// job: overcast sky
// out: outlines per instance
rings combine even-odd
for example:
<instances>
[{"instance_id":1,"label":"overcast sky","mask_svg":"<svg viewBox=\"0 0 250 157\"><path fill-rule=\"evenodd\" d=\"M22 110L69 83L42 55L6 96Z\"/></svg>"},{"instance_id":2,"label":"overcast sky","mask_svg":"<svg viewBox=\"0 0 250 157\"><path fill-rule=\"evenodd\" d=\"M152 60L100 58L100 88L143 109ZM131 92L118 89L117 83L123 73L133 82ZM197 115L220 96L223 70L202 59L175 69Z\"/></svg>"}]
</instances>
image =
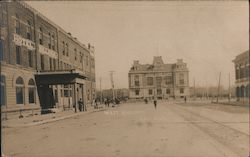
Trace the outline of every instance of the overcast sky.
<instances>
[{"instance_id":1,"label":"overcast sky","mask_svg":"<svg viewBox=\"0 0 250 157\"><path fill-rule=\"evenodd\" d=\"M218 82L219 72L223 72L221 81L223 85L228 86L228 76L231 72L231 84L235 81L234 76L234 66L232 61L236 55L249 49L249 35L248 31L249 25L249 7L247 1L232 2L214 1L207 2L195 1L174 1L165 2L161 1L150 1L120 2L112 1L106 2L96 1L92 2L80 1L69 2L65 1L55 2L48 1L44 2L32 1L27 3L29 4L50 19L77 38L81 42L85 44L90 43L95 47L96 69L96 80L97 90L99 87L99 79L102 78L102 88L111 88L109 71L115 71L114 78L116 88L128 88L128 72L134 60L138 60L142 63L152 63L153 56L162 56L165 63L174 63L177 59L181 58L187 63L190 73L190 84L192 87L194 78L197 85L217 85Z\"/></svg>"}]
</instances>

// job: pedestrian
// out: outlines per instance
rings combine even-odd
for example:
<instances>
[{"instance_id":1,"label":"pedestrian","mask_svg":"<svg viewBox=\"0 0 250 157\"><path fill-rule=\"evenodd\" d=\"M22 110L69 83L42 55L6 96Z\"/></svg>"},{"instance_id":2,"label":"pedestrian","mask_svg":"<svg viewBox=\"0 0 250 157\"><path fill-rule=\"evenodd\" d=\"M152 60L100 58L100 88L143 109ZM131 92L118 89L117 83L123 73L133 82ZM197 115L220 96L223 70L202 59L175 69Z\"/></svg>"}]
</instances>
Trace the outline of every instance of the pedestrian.
<instances>
[{"instance_id":1,"label":"pedestrian","mask_svg":"<svg viewBox=\"0 0 250 157\"><path fill-rule=\"evenodd\" d=\"M81 97L80 100L78 102L79 110L82 111L83 111L83 103Z\"/></svg>"},{"instance_id":2,"label":"pedestrian","mask_svg":"<svg viewBox=\"0 0 250 157\"><path fill-rule=\"evenodd\" d=\"M187 99L185 95L184 100L186 104L186 102Z\"/></svg>"},{"instance_id":3,"label":"pedestrian","mask_svg":"<svg viewBox=\"0 0 250 157\"><path fill-rule=\"evenodd\" d=\"M155 96L154 101L154 106L156 110L157 104L157 98Z\"/></svg>"}]
</instances>

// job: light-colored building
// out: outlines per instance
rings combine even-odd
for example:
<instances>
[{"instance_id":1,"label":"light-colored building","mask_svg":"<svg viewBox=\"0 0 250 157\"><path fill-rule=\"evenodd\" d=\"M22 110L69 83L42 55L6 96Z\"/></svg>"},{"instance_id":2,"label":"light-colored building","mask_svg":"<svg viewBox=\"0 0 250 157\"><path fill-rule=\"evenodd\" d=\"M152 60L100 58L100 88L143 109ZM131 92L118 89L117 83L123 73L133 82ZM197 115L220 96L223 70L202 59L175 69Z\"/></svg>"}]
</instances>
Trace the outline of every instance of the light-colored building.
<instances>
[{"instance_id":1,"label":"light-colored building","mask_svg":"<svg viewBox=\"0 0 250 157\"><path fill-rule=\"evenodd\" d=\"M249 71L250 70L249 65L250 67L249 61L249 57L250 55L249 50L247 51L242 53L236 56L236 57L233 61L235 65L235 76L236 82L235 80L236 92L237 100L243 102L249 102L250 96L249 92L250 88L249 84L250 80Z\"/></svg>"},{"instance_id":2,"label":"light-colored building","mask_svg":"<svg viewBox=\"0 0 250 157\"><path fill-rule=\"evenodd\" d=\"M186 62L185 64L182 59L178 59L176 63L172 64L165 64L163 61L161 56L155 56L152 64L140 64L138 60L134 62L128 74L129 86L129 98L142 99L147 98L152 99L154 96L160 99L166 99L171 97L174 98L181 98L189 96L189 73Z\"/></svg>"},{"instance_id":3,"label":"light-colored building","mask_svg":"<svg viewBox=\"0 0 250 157\"><path fill-rule=\"evenodd\" d=\"M1 108L3 112L9 112L21 110L40 109L56 108L71 109L81 97L85 104L91 103L95 96L95 68L94 47L89 44L86 46L80 42L70 34L44 16L33 8L21 1L11 2L6 1L0 3L0 34L1 32L0 49L1 77Z\"/></svg>"}]
</instances>

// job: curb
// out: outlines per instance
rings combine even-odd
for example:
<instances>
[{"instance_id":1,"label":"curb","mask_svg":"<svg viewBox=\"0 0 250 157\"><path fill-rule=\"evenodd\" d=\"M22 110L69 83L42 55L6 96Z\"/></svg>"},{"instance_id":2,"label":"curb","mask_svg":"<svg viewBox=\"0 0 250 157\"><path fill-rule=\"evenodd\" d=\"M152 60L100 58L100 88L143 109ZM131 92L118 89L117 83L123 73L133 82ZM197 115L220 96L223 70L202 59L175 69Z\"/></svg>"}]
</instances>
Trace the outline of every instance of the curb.
<instances>
[{"instance_id":1,"label":"curb","mask_svg":"<svg viewBox=\"0 0 250 157\"><path fill-rule=\"evenodd\" d=\"M71 118L82 115L87 114L95 113L96 112L100 112L106 110L105 107L104 109L96 110L89 111L85 112L80 112L69 115L56 118L48 119L37 122L33 122L25 124L13 125L3 125L3 128L10 128L25 127L40 125L44 124L58 121Z\"/></svg>"}]
</instances>

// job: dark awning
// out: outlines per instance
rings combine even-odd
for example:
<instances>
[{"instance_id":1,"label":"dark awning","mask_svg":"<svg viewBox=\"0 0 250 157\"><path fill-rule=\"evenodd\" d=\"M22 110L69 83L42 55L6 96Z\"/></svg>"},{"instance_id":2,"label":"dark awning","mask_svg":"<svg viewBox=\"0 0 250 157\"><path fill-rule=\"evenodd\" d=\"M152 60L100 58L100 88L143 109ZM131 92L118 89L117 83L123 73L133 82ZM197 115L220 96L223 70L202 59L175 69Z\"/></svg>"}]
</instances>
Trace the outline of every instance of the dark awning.
<instances>
[{"instance_id":1,"label":"dark awning","mask_svg":"<svg viewBox=\"0 0 250 157\"><path fill-rule=\"evenodd\" d=\"M37 86L38 85L56 85L65 84L63 85L70 84L79 83L84 84L84 80L87 78L84 74L79 71L73 70L61 70L59 71L40 71L35 74L35 78Z\"/></svg>"}]
</instances>

